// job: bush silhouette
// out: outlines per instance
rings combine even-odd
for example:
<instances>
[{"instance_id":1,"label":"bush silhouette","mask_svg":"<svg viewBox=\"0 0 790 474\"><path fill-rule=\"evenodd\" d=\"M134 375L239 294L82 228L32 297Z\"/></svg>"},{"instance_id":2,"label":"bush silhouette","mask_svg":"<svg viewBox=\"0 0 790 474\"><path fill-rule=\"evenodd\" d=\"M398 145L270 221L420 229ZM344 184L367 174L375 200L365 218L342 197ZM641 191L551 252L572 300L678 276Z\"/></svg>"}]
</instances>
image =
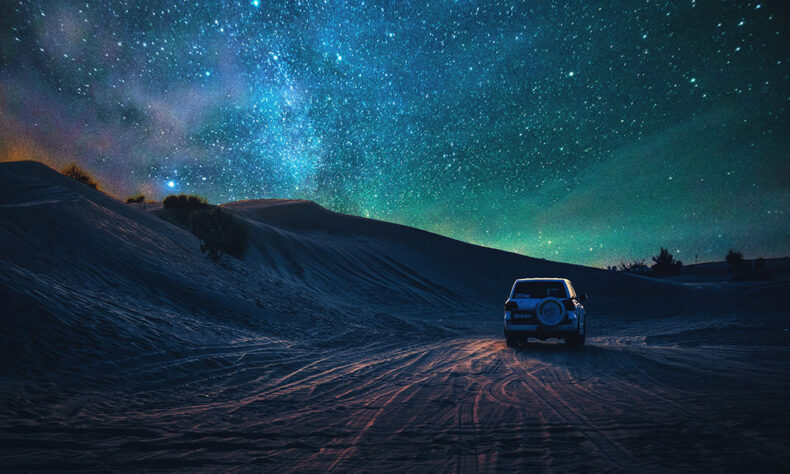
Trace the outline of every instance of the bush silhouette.
<instances>
[{"instance_id":1,"label":"bush silhouette","mask_svg":"<svg viewBox=\"0 0 790 474\"><path fill-rule=\"evenodd\" d=\"M726 259L730 266L727 270L736 273L734 280L739 281L769 281L774 279L774 275L767 269L763 258L757 258L753 263L747 260L743 259L740 252L733 252L732 250L727 254Z\"/></svg>"},{"instance_id":2,"label":"bush silhouette","mask_svg":"<svg viewBox=\"0 0 790 474\"><path fill-rule=\"evenodd\" d=\"M198 196L181 194L167 196L163 202L164 212L159 216L190 231L201 241L201 251L206 252L213 261L220 262L225 254L242 259L247 246L248 236L244 224L229 211L215 206L210 206L205 199Z\"/></svg>"},{"instance_id":3,"label":"bush silhouette","mask_svg":"<svg viewBox=\"0 0 790 474\"><path fill-rule=\"evenodd\" d=\"M193 210L195 209L207 207L208 205L207 201L203 198L199 196L180 194L182 195L168 195L163 201L163 207L171 209Z\"/></svg>"},{"instance_id":4,"label":"bush silhouette","mask_svg":"<svg viewBox=\"0 0 790 474\"><path fill-rule=\"evenodd\" d=\"M126 199L126 203L144 203L145 201L145 196L141 194L140 194L133 196Z\"/></svg>"},{"instance_id":5,"label":"bush silhouette","mask_svg":"<svg viewBox=\"0 0 790 474\"><path fill-rule=\"evenodd\" d=\"M772 280L776 277L766 268L765 261L761 256L754 261L754 266L752 270L750 275L751 279L761 281L767 281Z\"/></svg>"},{"instance_id":6,"label":"bush silhouette","mask_svg":"<svg viewBox=\"0 0 790 474\"><path fill-rule=\"evenodd\" d=\"M647 273L650 270L644 259L634 259L627 262L622 262L617 265L608 266L607 269L614 271L630 273L641 274Z\"/></svg>"},{"instance_id":7,"label":"bush silhouette","mask_svg":"<svg viewBox=\"0 0 790 474\"><path fill-rule=\"evenodd\" d=\"M744 260L742 253L739 251L735 251L731 249L728 252L725 258L725 260L729 265L726 271L740 275L744 274L749 272L751 266L749 261Z\"/></svg>"},{"instance_id":8,"label":"bush silhouette","mask_svg":"<svg viewBox=\"0 0 790 474\"><path fill-rule=\"evenodd\" d=\"M245 227L238 219L229 212L217 207L212 208L202 208L191 211L189 216L188 223L190 231L201 240L201 251L207 252L209 257L216 262L220 261L225 253L236 258L242 258L247 246L248 235Z\"/></svg>"},{"instance_id":9,"label":"bush silhouette","mask_svg":"<svg viewBox=\"0 0 790 474\"><path fill-rule=\"evenodd\" d=\"M61 173L66 176L67 176L88 186L93 189L98 189L98 184L88 172L75 163L70 163L69 165L62 169Z\"/></svg>"},{"instance_id":10,"label":"bush silhouette","mask_svg":"<svg viewBox=\"0 0 790 474\"><path fill-rule=\"evenodd\" d=\"M651 259L655 262L650 269L657 275L670 275L679 274L682 269L682 262L675 259L673 255L667 249L662 247L659 254Z\"/></svg>"}]
</instances>

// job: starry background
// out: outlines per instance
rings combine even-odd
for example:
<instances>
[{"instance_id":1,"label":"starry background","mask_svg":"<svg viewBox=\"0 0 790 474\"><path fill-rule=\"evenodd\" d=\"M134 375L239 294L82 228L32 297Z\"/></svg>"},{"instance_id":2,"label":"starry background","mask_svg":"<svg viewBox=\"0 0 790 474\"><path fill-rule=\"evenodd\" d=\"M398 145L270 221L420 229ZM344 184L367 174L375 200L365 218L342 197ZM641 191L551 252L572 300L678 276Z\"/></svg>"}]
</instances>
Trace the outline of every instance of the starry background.
<instances>
[{"instance_id":1,"label":"starry background","mask_svg":"<svg viewBox=\"0 0 790 474\"><path fill-rule=\"evenodd\" d=\"M747 258L790 254L789 121L790 79L789 19L784 2L689 1L433 1L425 2L247 1L121 1L41 2L0 0L0 152L4 160L37 159L59 167L74 160L97 176L104 189L122 198L140 192L157 200L173 192L201 194L216 203L249 198L307 198L334 210L406 224L472 242L544 258L599 266L656 254L659 246L667 246L684 262L720 260L729 248L741 249Z\"/></svg>"}]
</instances>

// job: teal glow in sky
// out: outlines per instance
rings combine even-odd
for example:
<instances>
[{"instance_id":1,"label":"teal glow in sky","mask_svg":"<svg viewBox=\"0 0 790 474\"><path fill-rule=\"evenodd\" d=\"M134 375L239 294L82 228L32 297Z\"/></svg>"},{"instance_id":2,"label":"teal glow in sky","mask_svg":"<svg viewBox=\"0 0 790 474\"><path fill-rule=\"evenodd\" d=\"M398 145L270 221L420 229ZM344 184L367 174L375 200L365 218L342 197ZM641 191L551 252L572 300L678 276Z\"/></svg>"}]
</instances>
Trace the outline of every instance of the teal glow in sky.
<instances>
[{"instance_id":1,"label":"teal glow in sky","mask_svg":"<svg viewBox=\"0 0 790 474\"><path fill-rule=\"evenodd\" d=\"M3 3L0 80L0 137L6 155L18 157L20 148L55 165L74 160L95 173L108 189L121 197L141 192L160 199L172 191L200 194L215 202L252 198L308 198L334 210L411 225L464 240L539 257L601 266L634 257L649 257L664 245L685 261L721 259L729 248L741 249L747 258L790 254L789 119L790 85L788 17L782 2L501 2L259 2L255 1L157 2L22 2Z\"/></svg>"}]
</instances>

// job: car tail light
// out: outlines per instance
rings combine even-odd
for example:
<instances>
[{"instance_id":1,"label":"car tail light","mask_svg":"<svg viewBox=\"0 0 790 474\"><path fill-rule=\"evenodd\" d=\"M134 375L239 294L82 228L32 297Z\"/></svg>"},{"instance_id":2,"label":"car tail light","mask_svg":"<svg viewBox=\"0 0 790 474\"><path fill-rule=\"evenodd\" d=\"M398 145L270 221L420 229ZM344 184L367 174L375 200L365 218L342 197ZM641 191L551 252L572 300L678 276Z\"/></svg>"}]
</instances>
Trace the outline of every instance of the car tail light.
<instances>
[{"instance_id":1,"label":"car tail light","mask_svg":"<svg viewBox=\"0 0 790 474\"><path fill-rule=\"evenodd\" d=\"M517 311L518 309L518 304L512 301L508 301L505 305L505 311Z\"/></svg>"},{"instance_id":2,"label":"car tail light","mask_svg":"<svg viewBox=\"0 0 790 474\"><path fill-rule=\"evenodd\" d=\"M575 304L574 299L570 298L563 300L563 301L565 309L571 311L575 309Z\"/></svg>"}]
</instances>

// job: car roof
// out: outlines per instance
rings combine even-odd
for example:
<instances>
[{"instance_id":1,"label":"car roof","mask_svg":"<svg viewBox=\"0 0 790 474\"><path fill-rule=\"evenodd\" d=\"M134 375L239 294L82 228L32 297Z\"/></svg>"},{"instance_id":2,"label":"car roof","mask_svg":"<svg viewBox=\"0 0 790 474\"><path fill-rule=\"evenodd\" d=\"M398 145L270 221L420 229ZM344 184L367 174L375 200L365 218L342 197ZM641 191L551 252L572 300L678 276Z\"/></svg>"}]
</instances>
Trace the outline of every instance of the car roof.
<instances>
[{"instance_id":1,"label":"car roof","mask_svg":"<svg viewBox=\"0 0 790 474\"><path fill-rule=\"evenodd\" d=\"M521 278L516 280L516 282L529 281L559 281L571 283L568 279L563 278L549 277L545 277L543 278Z\"/></svg>"}]
</instances>

